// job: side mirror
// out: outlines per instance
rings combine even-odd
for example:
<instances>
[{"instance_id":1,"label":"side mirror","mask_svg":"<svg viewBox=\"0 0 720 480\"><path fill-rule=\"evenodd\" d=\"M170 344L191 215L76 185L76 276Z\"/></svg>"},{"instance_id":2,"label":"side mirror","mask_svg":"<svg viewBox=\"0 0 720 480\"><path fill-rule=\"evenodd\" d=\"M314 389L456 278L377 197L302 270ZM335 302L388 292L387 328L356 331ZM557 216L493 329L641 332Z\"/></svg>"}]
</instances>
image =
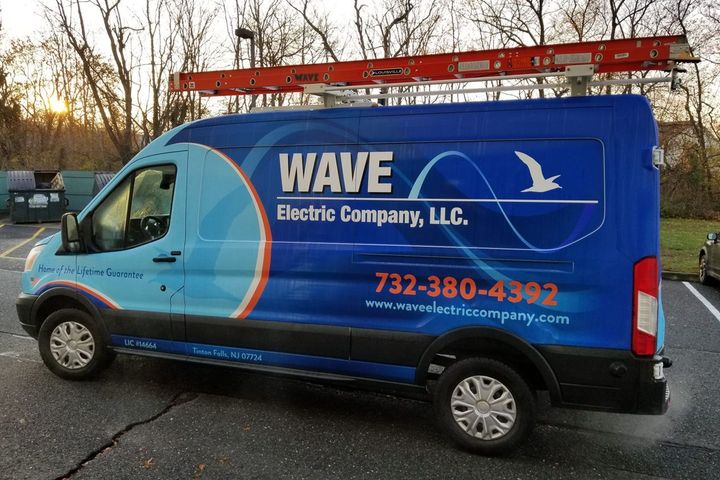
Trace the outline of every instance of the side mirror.
<instances>
[{"instance_id":1,"label":"side mirror","mask_svg":"<svg viewBox=\"0 0 720 480\"><path fill-rule=\"evenodd\" d=\"M62 246L65 251L74 253L81 250L81 244L79 228L77 217L75 213L65 213L61 219L61 230Z\"/></svg>"}]
</instances>

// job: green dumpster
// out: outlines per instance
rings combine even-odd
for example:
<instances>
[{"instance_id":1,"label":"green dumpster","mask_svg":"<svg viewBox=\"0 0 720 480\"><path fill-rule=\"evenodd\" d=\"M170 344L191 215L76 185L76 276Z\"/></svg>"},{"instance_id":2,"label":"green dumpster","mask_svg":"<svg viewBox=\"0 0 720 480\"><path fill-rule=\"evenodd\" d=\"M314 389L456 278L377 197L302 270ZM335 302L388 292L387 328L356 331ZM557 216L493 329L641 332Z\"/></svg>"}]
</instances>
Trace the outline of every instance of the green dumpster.
<instances>
[{"instance_id":1,"label":"green dumpster","mask_svg":"<svg viewBox=\"0 0 720 480\"><path fill-rule=\"evenodd\" d=\"M62 177L57 171L9 171L7 176L8 192L9 197L7 201L10 209L11 220L16 223L58 222L67 208Z\"/></svg>"},{"instance_id":2,"label":"green dumpster","mask_svg":"<svg viewBox=\"0 0 720 480\"><path fill-rule=\"evenodd\" d=\"M9 204L9 199L7 185L7 171L0 171L0 210L7 211Z\"/></svg>"},{"instance_id":3,"label":"green dumpster","mask_svg":"<svg viewBox=\"0 0 720 480\"><path fill-rule=\"evenodd\" d=\"M103 172L64 170L60 173L62 173L65 189L65 197L68 202L67 211L81 211L109 180L113 178L114 173L110 172Z\"/></svg>"}]
</instances>

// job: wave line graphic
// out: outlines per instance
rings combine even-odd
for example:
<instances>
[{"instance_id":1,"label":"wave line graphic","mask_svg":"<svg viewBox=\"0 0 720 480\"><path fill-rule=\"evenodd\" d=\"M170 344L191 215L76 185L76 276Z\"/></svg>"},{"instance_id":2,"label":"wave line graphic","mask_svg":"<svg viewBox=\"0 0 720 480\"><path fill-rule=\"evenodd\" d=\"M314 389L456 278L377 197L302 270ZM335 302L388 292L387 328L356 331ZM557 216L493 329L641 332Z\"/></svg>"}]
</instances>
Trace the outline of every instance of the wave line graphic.
<instances>
[{"instance_id":1,"label":"wave line graphic","mask_svg":"<svg viewBox=\"0 0 720 480\"><path fill-rule=\"evenodd\" d=\"M463 153L458 151L447 151L437 155L427 163L416 179L408 196L411 200L420 198L420 191L425 181L427 176L434 165L444 158L453 156L461 158L467 161L476 171L480 176L489 190L493 198L505 221L519 240L530 249L537 252L551 252L559 250L579 241L595 232L594 231L569 243L563 243L557 247L547 248L542 248L534 245L521 234L510 219L498 198L490 183L482 171L470 157Z\"/></svg>"}]
</instances>

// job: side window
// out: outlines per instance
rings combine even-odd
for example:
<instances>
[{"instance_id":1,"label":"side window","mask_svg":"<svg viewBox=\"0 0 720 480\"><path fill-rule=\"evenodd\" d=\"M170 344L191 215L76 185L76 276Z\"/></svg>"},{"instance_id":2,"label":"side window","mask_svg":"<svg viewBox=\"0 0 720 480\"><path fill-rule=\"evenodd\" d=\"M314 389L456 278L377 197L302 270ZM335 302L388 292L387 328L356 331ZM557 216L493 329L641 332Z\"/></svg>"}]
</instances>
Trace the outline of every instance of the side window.
<instances>
[{"instance_id":1,"label":"side window","mask_svg":"<svg viewBox=\"0 0 720 480\"><path fill-rule=\"evenodd\" d=\"M127 212L127 208L131 183L132 179L128 178L117 187L110 193L95 211L92 218L92 226L93 238L95 246L104 251L121 249L123 247L126 228Z\"/></svg>"},{"instance_id":2,"label":"side window","mask_svg":"<svg viewBox=\"0 0 720 480\"><path fill-rule=\"evenodd\" d=\"M165 235L169 227L176 172L175 165L162 165L138 170L125 179L94 211L92 219L92 237L96 248L102 251L117 250L131 247L152 241Z\"/></svg>"}]
</instances>

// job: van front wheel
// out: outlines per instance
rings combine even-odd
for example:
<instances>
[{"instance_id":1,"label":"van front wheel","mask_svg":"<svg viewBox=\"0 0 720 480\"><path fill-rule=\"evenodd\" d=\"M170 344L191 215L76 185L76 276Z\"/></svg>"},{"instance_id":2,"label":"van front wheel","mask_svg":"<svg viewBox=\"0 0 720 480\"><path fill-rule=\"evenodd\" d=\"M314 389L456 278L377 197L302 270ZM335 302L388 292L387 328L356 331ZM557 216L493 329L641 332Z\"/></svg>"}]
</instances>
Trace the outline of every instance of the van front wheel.
<instances>
[{"instance_id":1,"label":"van front wheel","mask_svg":"<svg viewBox=\"0 0 720 480\"><path fill-rule=\"evenodd\" d=\"M38 340L41 357L46 366L55 374L62 378L73 380L82 380L92 377L108 366L114 357L113 353L107 349L94 319L88 313L72 308L57 310L47 317L41 326L39 331Z\"/></svg>"},{"instance_id":2,"label":"van front wheel","mask_svg":"<svg viewBox=\"0 0 720 480\"><path fill-rule=\"evenodd\" d=\"M531 390L525 381L515 370L503 363L489 358L469 358L458 362L448 367L440 377L435 391L434 406L436 415L443 430L459 445L474 452L486 455L495 455L507 453L515 448L528 437L534 425L535 419L535 401Z\"/></svg>"}]
</instances>

